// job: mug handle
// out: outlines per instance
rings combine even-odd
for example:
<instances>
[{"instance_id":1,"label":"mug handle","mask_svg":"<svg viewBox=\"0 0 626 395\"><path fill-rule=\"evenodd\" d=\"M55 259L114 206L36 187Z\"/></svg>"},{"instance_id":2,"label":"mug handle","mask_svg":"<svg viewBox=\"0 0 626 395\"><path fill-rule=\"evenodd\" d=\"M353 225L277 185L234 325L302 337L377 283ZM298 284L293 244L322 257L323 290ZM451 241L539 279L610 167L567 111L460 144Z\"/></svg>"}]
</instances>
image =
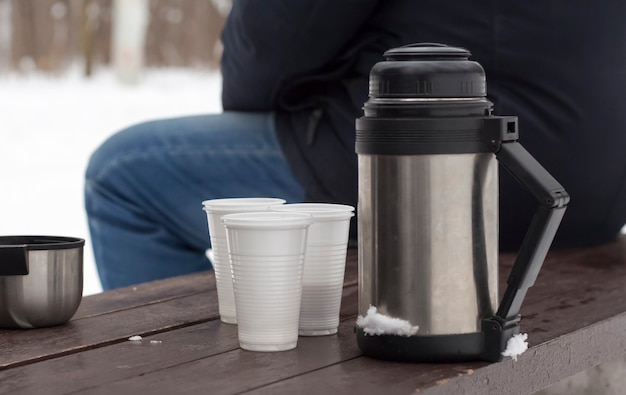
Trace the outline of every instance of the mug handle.
<instances>
[{"instance_id":1,"label":"mug handle","mask_svg":"<svg viewBox=\"0 0 626 395\"><path fill-rule=\"evenodd\" d=\"M0 245L0 276L29 275L28 249L27 245Z\"/></svg>"},{"instance_id":2,"label":"mug handle","mask_svg":"<svg viewBox=\"0 0 626 395\"><path fill-rule=\"evenodd\" d=\"M564 214L570 199L566 191L517 141L517 117L500 117L503 137L501 143L493 146L497 148L495 155L501 165L538 200L539 205L525 236L507 281L507 287L496 314L490 318L483 320L482 327L485 337L484 358L495 362L502 359L501 353L504 349L509 338L519 332L520 308L528 290L535 282ZM511 135L510 139L505 136Z\"/></svg>"}]
</instances>

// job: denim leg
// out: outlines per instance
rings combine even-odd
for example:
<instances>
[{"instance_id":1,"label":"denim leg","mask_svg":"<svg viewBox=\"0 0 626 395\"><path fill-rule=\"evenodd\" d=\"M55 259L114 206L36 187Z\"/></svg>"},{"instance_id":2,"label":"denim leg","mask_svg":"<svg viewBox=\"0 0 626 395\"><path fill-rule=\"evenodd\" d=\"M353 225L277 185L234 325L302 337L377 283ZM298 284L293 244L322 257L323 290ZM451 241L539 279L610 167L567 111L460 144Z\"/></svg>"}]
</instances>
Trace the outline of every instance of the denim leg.
<instances>
[{"instance_id":1,"label":"denim leg","mask_svg":"<svg viewBox=\"0 0 626 395\"><path fill-rule=\"evenodd\" d=\"M229 197L281 197L290 202L304 201L305 191L291 171L275 136L274 116L270 113L227 113L185 117L147 122L130 127L112 136L92 155L86 174L85 202L96 263L103 288L110 289L152 280L209 269L210 263L205 255L206 248L210 248L206 215L200 202L207 199Z\"/></svg>"}]
</instances>

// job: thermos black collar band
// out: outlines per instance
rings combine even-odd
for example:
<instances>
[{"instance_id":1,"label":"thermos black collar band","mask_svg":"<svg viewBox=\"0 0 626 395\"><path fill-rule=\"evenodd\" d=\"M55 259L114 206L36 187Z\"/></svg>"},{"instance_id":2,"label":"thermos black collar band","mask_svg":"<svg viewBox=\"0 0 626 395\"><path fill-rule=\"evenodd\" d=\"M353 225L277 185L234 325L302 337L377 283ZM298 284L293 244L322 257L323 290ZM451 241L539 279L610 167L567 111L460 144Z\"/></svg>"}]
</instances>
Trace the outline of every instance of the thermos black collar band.
<instances>
[{"instance_id":1,"label":"thermos black collar band","mask_svg":"<svg viewBox=\"0 0 626 395\"><path fill-rule=\"evenodd\" d=\"M440 154L481 153L493 153L498 151L503 141L514 141L518 139L517 117L508 117L487 116L483 117L425 118L373 118L363 117L356 120L356 153L361 154L388 155L417 155Z\"/></svg>"}]
</instances>

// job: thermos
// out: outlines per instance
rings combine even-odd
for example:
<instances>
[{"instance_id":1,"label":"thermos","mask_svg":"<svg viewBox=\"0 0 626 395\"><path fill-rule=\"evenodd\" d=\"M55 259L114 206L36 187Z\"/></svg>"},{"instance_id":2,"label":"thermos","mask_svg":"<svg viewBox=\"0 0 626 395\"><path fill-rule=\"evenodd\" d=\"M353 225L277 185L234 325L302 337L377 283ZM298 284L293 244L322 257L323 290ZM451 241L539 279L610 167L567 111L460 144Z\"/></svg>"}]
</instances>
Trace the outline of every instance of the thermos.
<instances>
[{"instance_id":1,"label":"thermos","mask_svg":"<svg viewBox=\"0 0 626 395\"><path fill-rule=\"evenodd\" d=\"M366 316L371 307L384 316L405 322L418 330L408 334L369 333L362 327L356 327L358 345L365 354L377 358L401 361L452 361L477 359L500 361L508 339L519 332L520 307L528 289L534 283L569 201L566 191L518 142L518 119L513 116L494 116L487 95L485 71L479 63L469 60L470 52L463 48L426 43L391 49L384 53L385 60L376 64L370 72L369 99L364 106L364 116L356 120L356 151L358 155L359 186L358 217L359 315ZM498 302L498 162L537 198L538 208L517 256L502 300Z\"/></svg>"}]
</instances>

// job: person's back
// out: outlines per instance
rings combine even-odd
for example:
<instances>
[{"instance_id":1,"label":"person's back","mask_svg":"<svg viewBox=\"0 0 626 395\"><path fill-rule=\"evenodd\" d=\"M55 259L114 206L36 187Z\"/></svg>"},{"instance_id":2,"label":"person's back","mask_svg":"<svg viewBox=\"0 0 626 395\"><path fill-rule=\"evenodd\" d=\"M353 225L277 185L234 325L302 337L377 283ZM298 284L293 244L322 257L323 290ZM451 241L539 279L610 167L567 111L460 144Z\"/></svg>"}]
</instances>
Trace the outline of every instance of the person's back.
<instances>
[{"instance_id":1,"label":"person's back","mask_svg":"<svg viewBox=\"0 0 626 395\"><path fill-rule=\"evenodd\" d=\"M519 116L520 143L563 185L572 198L555 240L555 246L583 246L607 242L615 238L626 221L626 48L626 1L610 0L595 3L560 0L532 4L511 0L480 0L469 2L446 0L316 0L312 1L256 0L235 0L222 36L224 47L222 63L224 113L160 120L131 126L111 137L92 156L86 176L86 205L97 265L105 289L211 268L204 252L210 245L200 201L225 197L276 196L291 202L309 201L357 204L357 172L354 123L367 99L369 71L387 49L418 42L435 42L468 49L486 71L488 96L494 103L495 114ZM500 238L503 249L517 249L537 205L505 172L501 173Z\"/></svg>"},{"instance_id":2,"label":"person's back","mask_svg":"<svg viewBox=\"0 0 626 395\"><path fill-rule=\"evenodd\" d=\"M283 58L299 58L302 63L325 65L305 74L285 74L275 87L279 137L287 157L306 187L309 199L356 204L356 156L354 152L354 119L362 115L361 107L367 99L368 73L386 49L416 42L434 42L467 48L486 70L488 97L494 102L496 115L515 115L519 117L521 142L564 186L573 198L555 242L555 246L581 246L600 243L614 238L626 221L626 121L626 22L626 2L608 1L598 4L555 1L532 5L516 1L496 1L460 2L449 0L415 1L360 1L358 14L354 2L345 2L334 11L319 12L320 4L330 5L331 1L319 1L307 21L298 21L303 29L314 29L318 45L327 47L332 39L344 44L332 59L320 59L306 46L284 46ZM533 199L502 171L501 182L501 244L505 249L517 248L536 208ZM363 26L350 38L338 36L333 26L324 25L323 15L345 13L346 24L356 23L348 17L353 10L355 20L363 19ZM225 108L236 109L237 84L229 85L229 57L237 57L239 48L229 41L226 33ZM293 37L275 38L290 44L298 39ZM273 10L263 5L270 21ZM292 22L275 20L276 24Z\"/></svg>"},{"instance_id":3,"label":"person's back","mask_svg":"<svg viewBox=\"0 0 626 395\"><path fill-rule=\"evenodd\" d=\"M491 1L471 2L476 11L462 10L450 1L432 1L424 10L418 14L416 23L432 33L417 33L423 40L440 39L468 48L486 70L488 95L495 105L495 113L499 115L518 115L520 123L520 141L565 188L572 198L554 245L576 247L605 242L614 238L626 221L626 111L626 51L626 4L622 1L607 1L599 3L555 1L532 4L516 1ZM507 249L517 247L537 205L504 171L501 178L500 218L501 226L501 245Z\"/></svg>"}]
</instances>

